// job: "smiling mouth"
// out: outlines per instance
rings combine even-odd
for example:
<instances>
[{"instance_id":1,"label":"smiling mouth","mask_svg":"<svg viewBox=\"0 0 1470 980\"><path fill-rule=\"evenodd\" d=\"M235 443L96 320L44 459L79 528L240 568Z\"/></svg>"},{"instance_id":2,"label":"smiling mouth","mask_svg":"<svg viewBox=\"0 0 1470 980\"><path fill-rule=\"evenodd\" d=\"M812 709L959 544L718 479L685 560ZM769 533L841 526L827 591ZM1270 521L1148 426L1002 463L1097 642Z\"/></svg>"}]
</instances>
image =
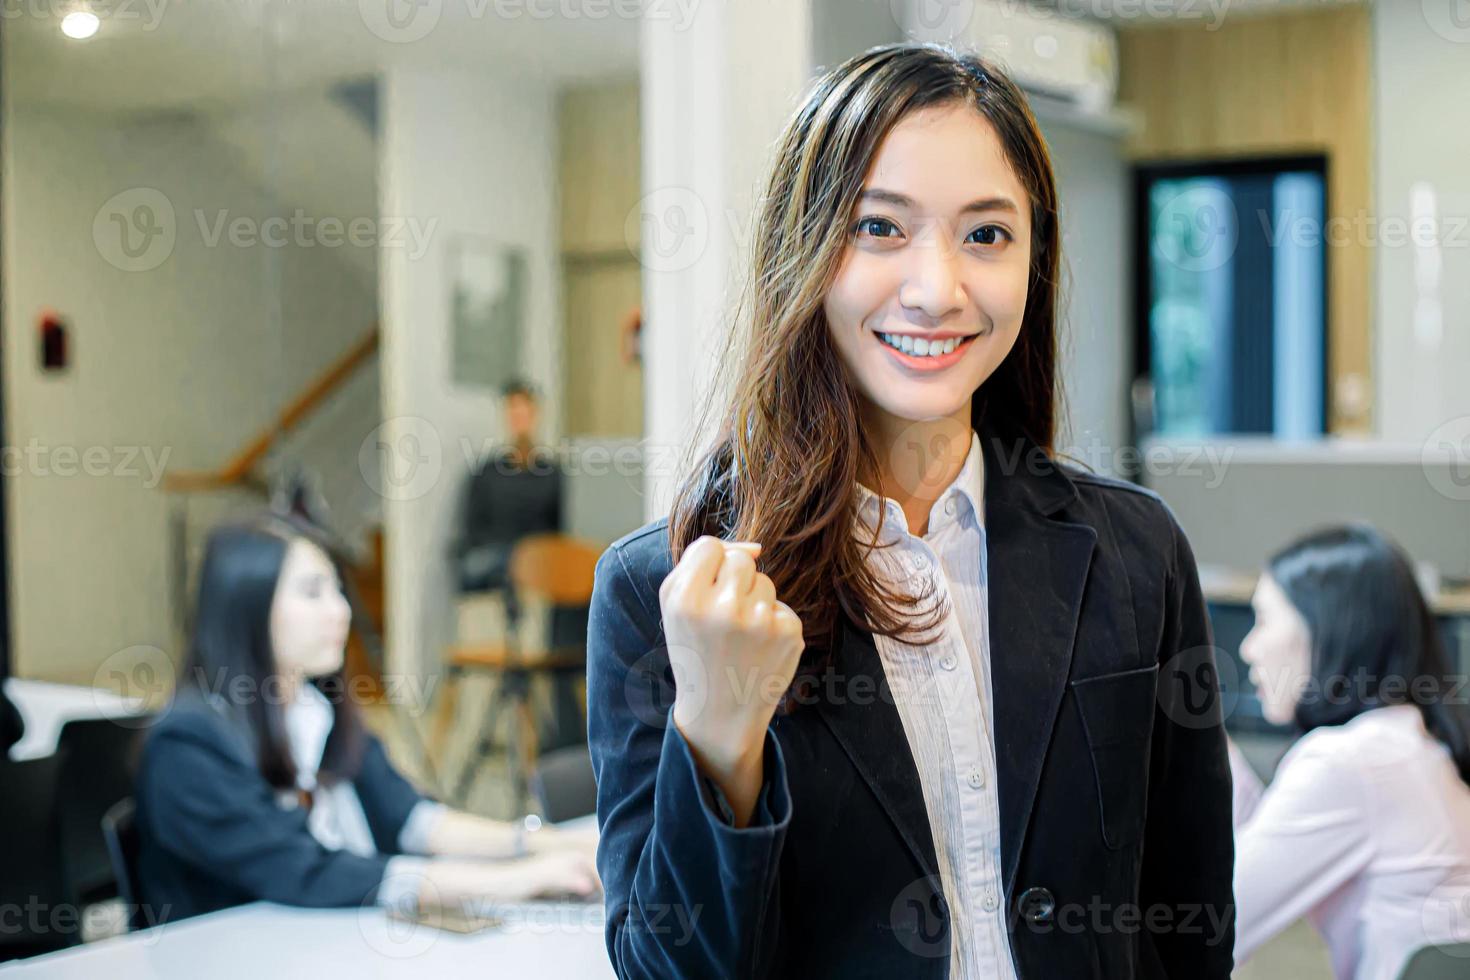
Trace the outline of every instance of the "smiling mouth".
<instances>
[{"instance_id":1,"label":"smiling mouth","mask_svg":"<svg viewBox=\"0 0 1470 980\"><path fill-rule=\"evenodd\" d=\"M972 341L978 335L971 335L959 337L952 337L942 340L934 340L908 335L877 332L878 337L882 343L900 352L914 357L941 356L963 347Z\"/></svg>"}]
</instances>

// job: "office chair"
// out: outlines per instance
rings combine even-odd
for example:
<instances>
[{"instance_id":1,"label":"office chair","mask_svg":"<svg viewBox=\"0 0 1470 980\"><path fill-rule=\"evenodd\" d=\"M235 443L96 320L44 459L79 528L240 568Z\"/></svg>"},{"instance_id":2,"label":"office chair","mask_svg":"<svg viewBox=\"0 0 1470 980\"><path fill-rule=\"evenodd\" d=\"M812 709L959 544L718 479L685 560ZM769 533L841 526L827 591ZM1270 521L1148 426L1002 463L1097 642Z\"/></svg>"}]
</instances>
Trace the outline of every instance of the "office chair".
<instances>
[{"instance_id":1,"label":"office chair","mask_svg":"<svg viewBox=\"0 0 1470 980\"><path fill-rule=\"evenodd\" d=\"M114 897L119 893L113 867L101 829L102 818L113 805L132 794L136 764L149 718L143 717L117 721L106 719L71 720L62 727L57 744L67 752L58 790L59 827L72 890L84 903Z\"/></svg>"},{"instance_id":2,"label":"office chair","mask_svg":"<svg viewBox=\"0 0 1470 980\"><path fill-rule=\"evenodd\" d=\"M81 940L80 910L65 867L57 817L57 791L66 757L63 749L52 755L26 761L0 760L0 854L0 908L40 910L40 915L20 914L0 934L0 960L29 956L79 944ZM62 920L48 913L72 909L72 929L53 925Z\"/></svg>"},{"instance_id":3,"label":"office chair","mask_svg":"<svg viewBox=\"0 0 1470 980\"><path fill-rule=\"evenodd\" d=\"M109 808L101 820L102 835L106 844L119 893L127 907L129 931L137 931L151 924L145 909L140 887L139 858L141 847L136 821L136 807L133 797L126 797Z\"/></svg>"},{"instance_id":4,"label":"office chair","mask_svg":"<svg viewBox=\"0 0 1470 980\"><path fill-rule=\"evenodd\" d=\"M1461 980L1470 975L1470 943L1461 943L1423 947L1416 951L1400 974L1399 980Z\"/></svg>"}]
</instances>

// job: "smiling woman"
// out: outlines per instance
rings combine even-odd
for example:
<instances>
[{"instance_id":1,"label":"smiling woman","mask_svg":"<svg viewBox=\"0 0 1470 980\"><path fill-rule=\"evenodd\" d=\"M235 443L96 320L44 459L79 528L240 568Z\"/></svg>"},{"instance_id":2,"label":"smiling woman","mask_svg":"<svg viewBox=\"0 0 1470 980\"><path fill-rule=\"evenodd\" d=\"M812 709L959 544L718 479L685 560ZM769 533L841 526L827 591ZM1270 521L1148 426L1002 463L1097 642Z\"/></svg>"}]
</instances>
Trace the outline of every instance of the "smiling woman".
<instances>
[{"instance_id":1,"label":"smiling woman","mask_svg":"<svg viewBox=\"0 0 1470 980\"><path fill-rule=\"evenodd\" d=\"M755 226L749 309L722 363L735 373L716 442L681 487L671 514L615 542L599 562L588 629L589 742L598 779L599 867L607 890L609 951L621 977L1228 978L1232 967L1231 786L1210 659L1210 635L1193 556L1171 513L1153 493L1056 462L1058 204L1048 151L1020 89L986 61L930 46L896 45L866 51L823 76L783 132ZM700 912L696 942L678 942L667 927L670 909ZM1182 654L1194 670L1159 669Z\"/></svg>"}]
</instances>

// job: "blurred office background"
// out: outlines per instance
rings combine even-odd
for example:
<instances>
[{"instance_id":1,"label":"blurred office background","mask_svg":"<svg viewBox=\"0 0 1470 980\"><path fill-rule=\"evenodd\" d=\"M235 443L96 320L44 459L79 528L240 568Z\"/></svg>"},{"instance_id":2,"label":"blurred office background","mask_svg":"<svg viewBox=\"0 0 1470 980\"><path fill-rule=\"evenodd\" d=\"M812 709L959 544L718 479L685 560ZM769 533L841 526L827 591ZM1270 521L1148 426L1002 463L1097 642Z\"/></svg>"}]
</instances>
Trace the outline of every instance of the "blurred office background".
<instances>
[{"instance_id":1,"label":"blurred office background","mask_svg":"<svg viewBox=\"0 0 1470 980\"><path fill-rule=\"evenodd\" d=\"M320 516L349 550L361 614L350 663L373 689L371 720L415 779L496 817L520 812L532 741L554 729L556 677L517 676L522 696L495 701L508 676L492 653L497 611L461 594L453 561L468 482L504 435L502 385L523 377L541 392L540 436L564 468L562 533L596 550L666 508L747 248L751 198L772 137L815 72L869 46L910 37L977 47L1006 63L1031 94L1059 174L1066 256L1067 452L1088 465L1157 488L1189 531L1212 605L1225 680L1240 694L1229 724L1264 777L1289 741L1263 721L1234 658L1257 569L1270 551L1306 528L1351 517L1372 520L1411 552L1461 665L1470 651L1470 20L1456 0L1062 2L889 0L432 2L308 0L68 4L17 4L0 23L0 283L3 287L3 670L24 714L82 701L123 711L164 698L181 649L189 582L205 529L221 517L270 500ZM1311 931L1297 928L1260 955L1249 976L1328 976Z\"/></svg>"}]
</instances>

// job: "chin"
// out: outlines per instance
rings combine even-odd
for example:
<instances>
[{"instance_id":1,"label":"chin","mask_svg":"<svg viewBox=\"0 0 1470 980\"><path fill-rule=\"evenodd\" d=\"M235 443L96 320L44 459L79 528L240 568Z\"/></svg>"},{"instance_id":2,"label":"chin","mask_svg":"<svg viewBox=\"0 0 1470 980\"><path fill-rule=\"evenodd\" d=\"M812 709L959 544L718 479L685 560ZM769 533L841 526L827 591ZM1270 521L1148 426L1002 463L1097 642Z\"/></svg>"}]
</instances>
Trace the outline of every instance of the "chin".
<instances>
[{"instance_id":1,"label":"chin","mask_svg":"<svg viewBox=\"0 0 1470 980\"><path fill-rule=\"evenodd\" d=\"M339 672L345 666L345 657L339 652L333 655L324 656L320 662L307 672L310 677L317 678L324 677Z\"/></svg>"},{"instance_id":2,"label":"chin","mask_svg":"<svg viewBox=\"0 0 1470 980\"><path fill-rule=\"evenodd\" d=\"M887 414L916 423L951 417L969 405L975 388L951 385L928 387L918 381L906 390L890 383L873 401Z\"/></svg>"},{"instance_id":3,"label":"chin","mask_svg":"<svg viewBox=\"0 0 1470 980\"><path fill-rule=\"evenodd\" d=\"M1263 704L1263 717L1271 724L1281 726L1290 724L1294 717L1294 706L1289 708L1271 704Z\"/></svg>"}]
</instances>

